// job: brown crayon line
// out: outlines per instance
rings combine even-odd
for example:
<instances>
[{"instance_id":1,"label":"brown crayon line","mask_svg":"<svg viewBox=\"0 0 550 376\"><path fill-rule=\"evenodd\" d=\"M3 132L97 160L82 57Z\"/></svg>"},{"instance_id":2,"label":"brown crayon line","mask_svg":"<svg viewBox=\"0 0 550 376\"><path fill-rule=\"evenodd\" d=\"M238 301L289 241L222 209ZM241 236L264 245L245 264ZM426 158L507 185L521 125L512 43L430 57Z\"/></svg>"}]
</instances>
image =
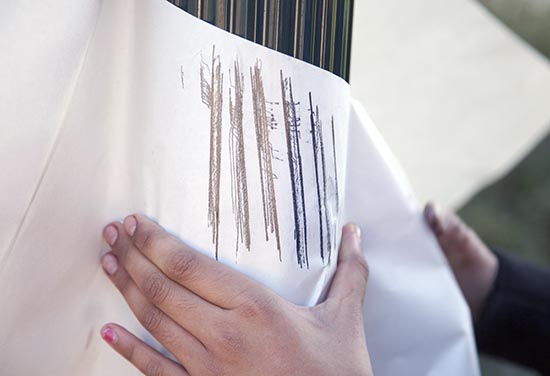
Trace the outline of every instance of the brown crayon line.
<instances>
[{"instance_id":1,"label":"brown crayon line","mask_svg":"<svg viewBox=\"0 0 550 376\"><path fill-rule=\"evenodd\" d=\"M282 261L277 206L275 191L273 167L272 162L273 148L269 137L270 125L268 121L265 96L261 71L261 61L257 60L254 68L250 68L252 94L257 147L263 208L264 226L266 241L269 241L269 233L275 233L275 237L280 261Z\"/></svg>"},{"instance_id":2,"label":"brown crayon line","mask_svg":"<svg viewBox=\"0 0 550 376\"><path fill-rule=\"evenodd\" d=\"M244 243L247 250L250 250L250 231L249 216L248 195L243 126L243 95L244 77L240 70L239 63L235 59L234 66L234 100L233 102L231 87L229 90L230 130L229 148L230 152L232 201L236 232L235 256L237 257L240 243Z\"/></svg>"},{"instance_id":3,"label":"brown crayon line","mask_svg":"<svg viewBox=\"0 0 550 376\"><path fill-rule=\"evenodd\" d=\"M210 152L209 175L208 202L208 224L212 229L212 241L215 246L215 256L218 260L219 227L220 215L219 211L221 164L222 119L223 83L223 75L221 72L221 63L220 56L215 54L215 46L212 47L212 58L210 67L203 61L201 61L200 73L201 85L201 97L202 101L210 110ZM210 71L210 81L207 77L207 71Z\"/></svg>"}]
</instances>

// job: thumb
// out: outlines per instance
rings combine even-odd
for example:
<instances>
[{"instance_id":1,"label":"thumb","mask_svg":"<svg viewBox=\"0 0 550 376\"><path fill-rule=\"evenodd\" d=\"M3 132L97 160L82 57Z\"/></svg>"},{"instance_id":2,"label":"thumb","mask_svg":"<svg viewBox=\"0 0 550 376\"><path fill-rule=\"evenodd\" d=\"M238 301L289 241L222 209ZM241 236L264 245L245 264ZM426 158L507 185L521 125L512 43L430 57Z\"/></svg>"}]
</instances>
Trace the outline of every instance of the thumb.
<instances>
[{"instance_id":1,"label":"thumb","mask_svg":"<svg viewBox=\"0 0 550 376\"><path fill-rule=\"evenodd\" d=\"M365 294L369 274L369 270L367 262L362 253L359 227L354 224L346 224L343 229L341 242L339 252L337 269L329 291L327 299L348 300L350 304L362 306Z\"/></svg>"}]
</instances>

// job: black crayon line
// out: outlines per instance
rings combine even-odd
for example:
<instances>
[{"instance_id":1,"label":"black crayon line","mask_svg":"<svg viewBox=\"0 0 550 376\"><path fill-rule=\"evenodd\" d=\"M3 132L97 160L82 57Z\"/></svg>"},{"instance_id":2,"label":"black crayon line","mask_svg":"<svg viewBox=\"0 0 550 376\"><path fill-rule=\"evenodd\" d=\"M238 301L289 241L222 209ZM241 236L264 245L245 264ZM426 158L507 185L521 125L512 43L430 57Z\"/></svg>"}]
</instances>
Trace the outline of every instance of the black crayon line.
<instances>
[{"instance_id":1,"label":"black crayon line","mask_svg":"<svg viewBox=\"0 0 550 376\"><path fill-rule=\"evenodd\" d=\"M294 143L296 150L297 163L298 169L299 183L301 202L302 223L303 229L302 233L304 238L303 242L304 246L303 253L305 259L306 266L309 270L308 246L307 237L307 223L305 203L305 198L303 176L302 160L300 146L300 132L299 134L300 119L296 112L296 107L298 103L294 101L291 78L288 78L290 100L291 106L292 122L294 130Z\"/></svg>"},{"instance_id":2,"label":"black crayon line","mask_svg":"<svg viewBox=\"0 0 550 376\"><path fill-rule=\"evenodd\" d=\"M333 150L334 175L335 176L336 196L336 210L338 214L339 212L339 203L340 205L339 198L338 178L337 165L336 150L335 131L334 120L334 116L332 116L331 119L332 138Z\"/></svg>"},{"instance_id":3,"label":"black crayon line","mask_svg":"<svg viewBox=\"0 0 550 376\"><path fill-rule=\"evenodd\" d=\"M334 170L335 186L336 216L339 217L340 207L339 194L338 177L338 173L336 151L335 128L334 121L334 116L332 116L331 119L332 141L333 149L333 158ZM336 232L337 221L334 221L334 225L333 228L335 234ZM333 245L336 247L336 244Z\"/></svg>"},{"instance_id":4,"label":"black crayon line","mask_svg":"<svg viewBox=\"0 0 550 376\"><path fill-rule=\"evenodd\" d=\"M299 134L299 118L296 113L296 103L293 97L291 78L284 78L282 70L280 72L284 115L285 121L285 130L292 190L295 228L296 250L298 263L301 268L305 266L309 269L309 262L307 246L307 220L306 216L302 164L302 160L300 151Z\"/></svg>"},{"instance_id":5,"label":"black crayon line","mask_svg":"<svg viewBox=\"0 0 550 376\"><path fill-rule=\"evenodd\" d=\"M314 167L316 180L320 239L320 252L322 261L330 263L332 248L331 220L329 210L327 190L327 180L326 161L322 123L319 114L319 108L316 104L314 111L311 91L309 95L311 132L314 161Z\"/></svg>"},{"instance_id":6,"label":"black crayon line","mask_svg":"<svg viewBox=\"0 0 550 376\"><path fill-rule=\"evenodd\" d=\"M314 168L316 183L316 187L318 210L319 223L320 245L320 253L322 261L324 262L324 229L323 208L320 179L319 164L318 156L319 152L318 139L318 119L315 119L315 113L313 109L312 98L311 92L309 92L310 130L311 135L313 152L314 162Z\"/></svg>"},{"instance_id":7,"label":"black crayon line","mask_svg":"<svg viewBox=\"0 0 550 376\"><path fill-rule=\"evenodd\" d=\"M320 147L320 151L322 171L322 188L323 196L324 212L326 228L328 263L330 264L332 250L331 243L331 238L332 236L330 226L329 210L327 194L327 179L325 153L324 142L322 128L322 124L319 115L319 110L317 105L316 107L316 114L318 134L319 141Z\"/></svg>"}]
</instances>

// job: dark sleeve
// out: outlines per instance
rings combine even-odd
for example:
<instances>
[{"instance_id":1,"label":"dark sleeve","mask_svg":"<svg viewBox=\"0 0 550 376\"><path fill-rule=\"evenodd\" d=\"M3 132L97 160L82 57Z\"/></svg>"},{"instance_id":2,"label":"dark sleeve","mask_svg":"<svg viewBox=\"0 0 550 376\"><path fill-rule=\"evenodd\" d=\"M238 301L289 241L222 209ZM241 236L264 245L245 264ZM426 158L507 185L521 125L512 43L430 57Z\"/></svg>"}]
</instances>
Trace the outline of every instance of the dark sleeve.
<instances>
[{"instance_id":1,"label":"dark sleeve","mask_svg":"<svg viewBox=\"0 0 550 376\"><path fill-rule=\"evenodd\" d=\"M499 263L499 268L493 289L490 293L475 328L477 345L479 350L484 353L507 359L511 361L534 369L546 375L550 375L550 271L530 264L495 250Z\"/></svg>"}]
</instances>

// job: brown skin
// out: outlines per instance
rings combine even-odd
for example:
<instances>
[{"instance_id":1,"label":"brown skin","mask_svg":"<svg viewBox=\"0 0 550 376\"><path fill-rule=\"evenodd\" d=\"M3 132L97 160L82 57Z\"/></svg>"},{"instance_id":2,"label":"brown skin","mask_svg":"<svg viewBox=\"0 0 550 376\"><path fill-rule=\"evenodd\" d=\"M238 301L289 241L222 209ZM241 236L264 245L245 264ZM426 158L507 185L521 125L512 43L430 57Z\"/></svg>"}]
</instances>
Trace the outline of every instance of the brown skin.
<instances>
[{"instance_id":1,"label":"brown skin","mask_svg":"<svg viewBox=\"0 0 550 376\"><path fill-rule=\"evenodd\" d=\"M175 356L179 364L163 356L123 328L115 324L107 324L101 331L103 336L112 347L147 376L216 375L373 375L364 334L362 306L368 279L368 266L361 252L359 228L349 223L344 227L335 276L325 301L313 307L303 307L290 303L264 286L228 267L196 251L163 230L159 225L142 215L132 215L125 219L124 224L112 223L105 228L104 237L113 249L102 258L103 267L138 319L149 332Z\"/></svg>"},{"instance_id":2,"label":"brown skin","mask_svg":"<svg viewBox=\"0 0 550 376\"><path fill-rule=\"evenodd\" d=\"M432 203L428 203L425 208L424 215L427 222L438 241L448 261L469 306L474 321L478 319L483 309L486 300L494 284L498 269L498 261L496 257L482 241L473 230L468 227L455 213L437 207Z\"/></svg>"},{"instance_id":3,"label":"brown skin","mask_svg":"<svg viewBox=\"0 0 550 376\"><path fill-rule=\"evenodd\" d=\"M344 227L336 274L327 299L319 305L309 308L291 304L268 289L237 272L204 256L182 243L146 217L136 215L125 218L124 225L113 223L105 228L104 235L113 250L102 258L104 268L142 324L177 358L181 365L168 359L116 324L107 324L101 333L113 348L148 376L203 375L243 375L373 375L364 336L362 305L368 277L368 267L360 249L359 229L353 224ZM453 213L436 207L429 202L424 211L425 219L440 244L470 308L475 321L479 316L498 272L498 260L476 234Z\"/></svg>"}]
</instances>

